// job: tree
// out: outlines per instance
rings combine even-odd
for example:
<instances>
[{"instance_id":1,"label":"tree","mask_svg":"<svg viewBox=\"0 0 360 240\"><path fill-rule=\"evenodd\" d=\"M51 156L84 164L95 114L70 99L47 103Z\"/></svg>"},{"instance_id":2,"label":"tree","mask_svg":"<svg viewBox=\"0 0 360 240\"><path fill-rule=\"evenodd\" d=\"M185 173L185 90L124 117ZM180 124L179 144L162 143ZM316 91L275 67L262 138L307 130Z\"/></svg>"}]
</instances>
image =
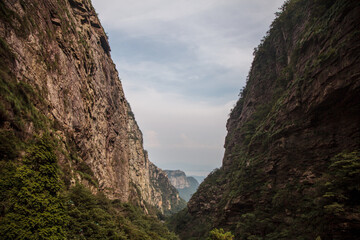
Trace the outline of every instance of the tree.
<instances>
[{"instance_id":1,"label":"tree","mask_svg":"<svg viewBox=\"0 0 360 240\"><path fill-rule=\"evenodd\" d=\"M329 167L328 172L323 175L323 184L325 187L325 194L323 194L325 215L329 222L328 225L330 228L328 232L332 235L341 232L342 235L349 234L349 236L359 236L360 233L358 229L360 208L360 204L359 200L360 194L360 152L355 151L350 153L344 152L339 154L332 158Z\"/></svg>"},{"instance_id":2,"label":"tree","mask_svg":"<svg viewBox=\"0 0 360 240\"><path fill-rule=\"evenodd\" d=\"M216 228L211 231L210 231L209 235L208 240L233 240L234 238L234 234L233 236L231 232L225 232L223 228L217 229Z\"/></svg>"},{"instance_id":3,"label":"tree","mask_svg":"<svg viewBox=\"0 0 360 240\"><path fill-rule=\"evenodd\" d=\"M66 239L64 228L67 222L67 218L63 204L59 197L59 193L61 189L61 183L59 179L59 173L56 156L50 138L44 137L30 147L26 156L17 168L12 181L14 184L11 194L10 200L11 204L0 224L0 230L4 239Z\"/></svg>"}]
</instances>

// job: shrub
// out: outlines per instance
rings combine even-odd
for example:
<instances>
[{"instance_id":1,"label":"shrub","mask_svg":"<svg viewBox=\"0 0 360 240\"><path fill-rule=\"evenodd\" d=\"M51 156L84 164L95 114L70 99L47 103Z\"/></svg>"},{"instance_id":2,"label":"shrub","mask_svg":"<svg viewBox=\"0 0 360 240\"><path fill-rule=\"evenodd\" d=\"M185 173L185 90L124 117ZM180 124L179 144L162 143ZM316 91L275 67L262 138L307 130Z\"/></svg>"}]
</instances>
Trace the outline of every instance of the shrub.
<instances>
[{"instance_id":1,"label":"shrub","mask_svg":"<svg viewBox=\"0 0 360 240\"><path fill-rule=\"evenodd\" d=\"M64 239L65 235L64 226L67 222L67 218L65 214L64 207L58 196L61 186L59 179L57 160L51 143L48 138L44 137L32 146L30 148L21 165L17 166L16 171L12 179L13 187L10 191L10 197L11 207L7 211L5 216L0 223L0 231L5 239L27 239L30 235L34 239Z\"/></svg>"},{"instance_id":2,"label":"shrub","mask_svg":"<svg viewBox=\"0 0 360 240\"><path fill-rule=\"evenodd\" d=\"M232 240L234 239L234 235L231 234L231 232L225 232L223 228L217 229L216 228L211 231L210 231L209 235L208 240Z\"/></svg>"}]
</instances>

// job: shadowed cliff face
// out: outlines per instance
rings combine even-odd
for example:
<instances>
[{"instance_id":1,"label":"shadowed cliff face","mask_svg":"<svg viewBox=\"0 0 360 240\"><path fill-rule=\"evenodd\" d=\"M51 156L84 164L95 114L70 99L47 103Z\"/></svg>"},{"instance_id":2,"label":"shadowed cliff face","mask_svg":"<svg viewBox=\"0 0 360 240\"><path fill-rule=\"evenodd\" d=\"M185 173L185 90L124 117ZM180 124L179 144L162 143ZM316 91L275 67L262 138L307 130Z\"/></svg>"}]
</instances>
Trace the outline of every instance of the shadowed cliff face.
<instances>
[{"instance_id":1,"label":"shadowed cliff face","mask_svg":"<svg viewBox=\"0 0 360 240\"><path fill-rule=\"evenodd\" d=\"M56 136L64 150L58 157L69 184L81 182L96 192L98 188L110 198L136 202L145 208L145 204L156 206L162 211L169 211L181 202L177 192L170 184L162 189L154 185L157 181L154 177L160 170L149 162L146 152L143 148L142 134L135 120L129 104L126 100L115 66L110 57L110 47L105 33L89 0L73 0L65 1L48 0L22 1L1 1L0 38L14 59L5 64L12 77L14 84L25 84L35 92L42 101L33 101L34 106L51 122L51 129L38 129L31 120L23 121L23 128L18 130L30 135L49 131ZM16 115L14 108L5 95L2 99L5 111L11 117L2 119L2 126L13 128L12 117ZM162 182L169 181L162 178Z\"/></svg>"},{"instance_id":2,"label":"shadowed cliff face","mask_svg":"<svg viewBox=\"0 0 360 240\"><path fill-rule=\"evenodd\" d=\"M248 78L246 87L241 91L241 96L233 110L227 123L228 133L225 142L225 152L221 169L215 171L208 176L188 203L188 208L174 218L175 228L181 235L184 240L191 236L204 239L209 230L215 227L222 227L235 233L238 239L293 239L297 237L305 239L314 239L319 236L323 239L357 239L360 234L359 197L360 105L360 58L359 17L360 7L358 1L313 1L300 0L287 2L273 23L268 33L254 53L254 59Z\"/></svg>"}]
</instances>

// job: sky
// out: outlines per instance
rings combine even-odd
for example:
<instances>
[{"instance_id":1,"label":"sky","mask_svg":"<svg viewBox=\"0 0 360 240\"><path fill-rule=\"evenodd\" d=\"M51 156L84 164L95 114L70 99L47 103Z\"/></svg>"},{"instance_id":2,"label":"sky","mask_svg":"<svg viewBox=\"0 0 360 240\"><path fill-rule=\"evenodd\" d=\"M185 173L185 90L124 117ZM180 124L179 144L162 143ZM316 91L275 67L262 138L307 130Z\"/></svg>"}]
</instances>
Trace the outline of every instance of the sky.
<instances>
[{"instance_id":1,"label":"sky","mask_svg":"<svg viewBox=\"0 0 360 240\"><path fill-rule=\"evenodd\" d=\"M91 0L109 39L112 59L116 65L125 93L144 138L144 148L148 151L150 160L162 169L182 170L189 176L205 176L214 169L221 167L224 150L224 144L226 133L226 122L232 108L237 100L240 90L245 84L253 57L253 51L267 31L277 12L284 0Z\"/></svg>"}]
</instances>

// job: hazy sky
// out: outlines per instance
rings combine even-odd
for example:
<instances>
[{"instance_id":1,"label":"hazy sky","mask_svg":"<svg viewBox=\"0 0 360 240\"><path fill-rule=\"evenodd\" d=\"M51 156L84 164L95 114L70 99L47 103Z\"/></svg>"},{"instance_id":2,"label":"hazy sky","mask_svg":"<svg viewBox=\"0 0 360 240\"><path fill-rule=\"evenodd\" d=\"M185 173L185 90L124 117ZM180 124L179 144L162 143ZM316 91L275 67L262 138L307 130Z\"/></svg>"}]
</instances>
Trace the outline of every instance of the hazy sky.
<instances>
[{"instance_id":1,"label":"hazy sky","mask_svg":"<svg viewBox=\"0 0 360 240\"><path fill-rule=\"evenodd\" d=\"M117 67L124 89L126 97L130 103L136 119L144 136L144 147L148 150L150 160L163 169L179 169L185 171L187 175L206 175L215 168L221 167L228 114L238 98L238 94L245 82L253 58L252 53L268 29L283 0L91 0L109 37L112 57Z\"/></svg>"}]
</instances>

